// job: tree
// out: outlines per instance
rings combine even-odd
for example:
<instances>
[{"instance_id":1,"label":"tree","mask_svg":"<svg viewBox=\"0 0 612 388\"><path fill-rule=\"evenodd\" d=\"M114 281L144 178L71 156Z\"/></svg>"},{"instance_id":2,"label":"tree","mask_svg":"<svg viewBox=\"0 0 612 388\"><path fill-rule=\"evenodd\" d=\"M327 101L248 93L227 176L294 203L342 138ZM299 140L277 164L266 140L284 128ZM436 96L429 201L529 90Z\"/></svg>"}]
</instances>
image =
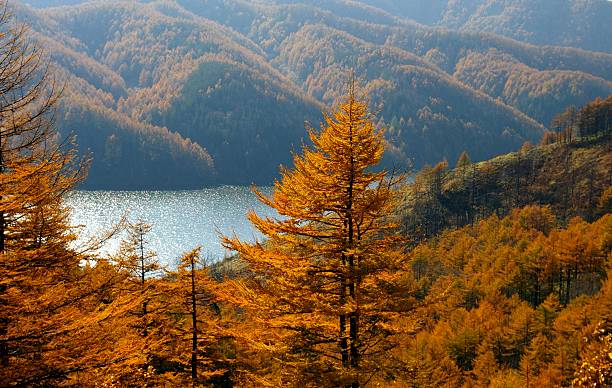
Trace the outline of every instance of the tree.
<instances>
[{"instance_id":1,"label":"tree","mask_svg":"<svg viewBox=\"0 0 612 388\"><path fill-rule=\"evenodd\" d=\"M216 283L210 276L209 269L200 258L200 248L196 248L182 256L180 264L176 271L170 272L164 281L166 288L165 296L167 305L165 314L169 317L162 340L164 347L157 356L161 360L165 360L166 364L175 364L165 372L176 372L174 380L169 380L174 385L182 385L189 384L194 387L199 386L223 375L227 372L227 363L219 348L225 336L219 325L219 309L214 300L213 293Z\"/></svg>"},{"instance_id":2,"label":"tree","mask_svg":"<svg viewBox=\"0 0 612 388\"><path fill-rule=\"evenodd\" d=\"M46 71L37 79L41 66L41 53L26 40L26 27L12 27L12 21L5 4L3 2L0 17L0 91L1 95L0 106L0 169L2 190L0 198L1 203L0 214L0 251L4 252L11 243L10 231L6 230L31 207L31 203L36 203L47 196L48 192L35 193L34 186L36 179L47 174L52 166L52 154L45 146L49 142L51 135L51 126L48 118L58 97L52 88L48 91L49 81ZM41 162L47 162L40 166L36 166Z\"/></svg>"},{"instance_id":3,"label":"tree","mask_svg":"<svg viewBox=\"0 0 612 388\"><path fill-rule=\"evenodd\" d=\"M112 303L104 299L120 276L118 272L103 265L94 268L81 264L88 258L71 248L76 236L68 221L68 210L62 203L63 195L82 179L85 165L75 157L74 149L69 141L60 142L52 126L53 110L58 100L58 94L44 65L41 52L28 41L25 27L15 26L4 5L0 18L0 365L0 381L19 386L51 385L55 382L71 380L76 373L125 361L123 350L132 347L129 337L115 319L132 306Z\"/></svg>"},{"instance_id":4,"label":"tree","mask_svg":"<svg viewBox=\"0 0 612 388\"><path fill-rule=\"evenodd\" d=\"M160 275L161 267L157 259L157 254L153 251L149 250L147 237L153 227L142 220L137 220L136 222L128 224L128 239L122 242L120 254L117 260L120 268L127 271L129 275L128 282L132 292L139 294L137 297L143 300L140 310L137 314L142 320L141 332L143 336L148 336L148 319L150 299L154 291L149 281L152 275Z\"/></svg>"},{"instance_id":5,"label":"tree","mask_svg":"<svg viewBox=\"0 0 612 388\"><path fill-rule=\"evenodd\" d=\"M601 386L603 387L612 385L612 334L603 329L598 327L597 331L590 340L586 348L582 353L579 368L574 374L575 378L572 382L572 387L592 387Z\"/></svg>"},{"instance_id":6,"label":"tree","mask_svg":"<svg viewBox=\"0 0 612 388\"><path fill-rule=\"evenodd\" d=\"M479 350L478 355L474 362L474 367L473 371L475 376L477 380L482 386L486 386L490 383L491 377L493 377L499 369L496 361L495 356L491 350L487 350L484 348Z\"/></svg>"},{"instance_id":7,"label":"tree","mask_svg":"<svg viewBox=\"0 0 612 388\"><path fill-rule=\"evenodd\" d=\"M456 163L456 168L458 168L463 169L468 167L472 162L467 151L463 151L460 155Z\"/></svg>"},{"instance_id":8,"label":"tree","mask_svg":"<svg viewBox=\"0 0 612 388\"><path fill-rule=\"evenodd\" d=\"M2 307L0 314L0 362L5 370L11 363L9 354L15 352L13 339L18 337L14 332L23 305L13 300L15 292L27 289L27 272L39 269L43 270L56 263L47 261L35 261L30 258L36 251L42 249L43 240L48 240L45 249L53 247L56 262L65 259L65 247L71 238L62 233L53 233L53 238L47 238L51 228L60 226L62 232L66 230L66 216L57 199L60 194L75 181L60 174L62 167L70 161L71 156L50 152L46 146L50 142L51 128L48 117L57 98L55 93L47 90L48 80L46 73L39 77L41 58L39 51L26 41L26 27L14 27L6 6L3 2L0 18L0 215L0 303ZM53 219L53 225L44 224L42 219ZM59 247L61 254L56 254Z\"/></svg>"},{"instance_id":9,"label":"tree","mask_svg":"<svg viewBox=\"0 0 612 388\"><path fill-rule=\"evenodd\" d=\"M556 143L558 140L558 134L556 134L556 132L546 130L543 134L541 139L540 141L540 145L548 145Z\"/></svg>"},{"instance_id":10,"label":"tree","mask_svg":"<svg viewBox=\"0 0 612 388\"><path fill-rule=\"evenodd\" d=\"M275 209L281 218L263 218L251 212L248 218L266 238L266 242L246 243L236 237L223 239L226 247L235 250L248 266L249 276L227 282L222 294L226 299L246 308L261 327L262 333L245 333L249 342L277 357L284 371L276 383L303 385L316 380L317 384L359 387L374 377L386 360L380 357L392 347L393 321L411 304L405 293L401 303L399 297L402 289L399 285L404 257L400 238L392 232L397 225L390 217L395 201L393 187L399 180L387 177L385 171L375 172L371 169L379 162L383 153L383 133L374 126L365 102L357 99L352 85L348 94L333 116L325 115L325 123L319 133L310 128L309 133L313 146L303 148L303 155L294 155L294 169L281 168L281 181L276 181L271 198L256 192L262 202Z\"/></svg>"}]
</instances>

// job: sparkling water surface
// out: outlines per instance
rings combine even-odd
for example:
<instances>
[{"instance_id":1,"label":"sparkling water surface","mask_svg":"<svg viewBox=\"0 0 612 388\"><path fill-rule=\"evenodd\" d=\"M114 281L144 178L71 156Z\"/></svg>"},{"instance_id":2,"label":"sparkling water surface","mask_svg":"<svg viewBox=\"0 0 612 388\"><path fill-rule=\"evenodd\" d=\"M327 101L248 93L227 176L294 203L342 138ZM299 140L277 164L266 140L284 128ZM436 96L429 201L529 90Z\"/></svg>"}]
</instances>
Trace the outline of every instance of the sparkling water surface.
<instances>
[{"instance_id":1,"label":"sparkling water surface","mask_svg":"<svg viewBox=\"0 0 612 388\"><path fill-rule=\"evenodd\" d=\"M262 215L275 215L274 210L260 203L249 187L235 186L223 186L192 191L74 191L68 196L66 203L72 210L71 221L73 225L83 225L77 244L83 244L89 237L109 229L125 215L131 220L141 219L153 225L148 239L151 249L157 252L161 262L173 266L182 254L198 246L202 246L202 253L211 261L219 260L232 254L221 246L219 234L230 235L235 232L240 238L251 241L260 236L247 219L246 214L251 209ZM111 254L117 251L122 236L118 236L105 245L100 254ZM271 188L260 188L266 194L271 193Z\"/></svg>"}]
</instances>

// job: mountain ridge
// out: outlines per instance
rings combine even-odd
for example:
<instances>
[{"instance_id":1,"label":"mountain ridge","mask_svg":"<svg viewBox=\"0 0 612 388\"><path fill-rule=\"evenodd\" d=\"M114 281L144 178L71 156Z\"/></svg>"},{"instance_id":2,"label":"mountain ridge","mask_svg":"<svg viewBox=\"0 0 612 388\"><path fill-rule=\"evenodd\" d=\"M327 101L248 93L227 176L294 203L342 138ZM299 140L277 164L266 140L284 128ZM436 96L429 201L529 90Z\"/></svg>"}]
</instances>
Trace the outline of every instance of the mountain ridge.
<instances>
[{"instance_id":1,"label":"mountain ridge","mask_svg":"<svg viewBox=\"0 0 612 388\"><path fill-rule=\"evenodd\" d=\"M569 104L580 105L598 96L612 95L612 55L569 48L535 46L492 34L457 31L427 26L362 2L208 0L203 2L177 1L115 2L93 1L78 5L37 9L18 5L17 15L32 27L36 39L51 50L51 58L71 91L64 105L89 106L74 100L86 100L117 113L105 116L124 117L141 128L162 128L185 144L192 142L213 159L196 169L210 169L208 178L181 184L194 187L222 183L238 184L271 182L279 164L290 163L290 151L307 138L303 122L318 122L325 107L336 104L351 69L364 81L362 87L381 108L380 125L389 125L389 166L413 162L417 167L445 158L453 159L465 149L479 159L516 149L525 141L537 141L551 118ZM216 98L227 102L227 107L215 107L206 91L188 90L192 80L207 79L202 67L215 73L221 88L213 88ZM116 118L102 125L110 135L127 130L117 128ZM215 63L229 65L224 72L217 71ZM88 180L98 185L96 168ZM90 128L76 128L82 139ZM239 77L233 84L226 77L231 73ZM169 172L182 170L178 164L169 167ZM245 108L260 112L260 116L252 116ZM209 79L205 86L207 90L216 85ZM139 140L147 147L146 135ZM173 154L168 150L149 151ZM255 156L263 151L266 158ZM189 112L180 105L191 106Z\"/></svg>"}]
</instances>

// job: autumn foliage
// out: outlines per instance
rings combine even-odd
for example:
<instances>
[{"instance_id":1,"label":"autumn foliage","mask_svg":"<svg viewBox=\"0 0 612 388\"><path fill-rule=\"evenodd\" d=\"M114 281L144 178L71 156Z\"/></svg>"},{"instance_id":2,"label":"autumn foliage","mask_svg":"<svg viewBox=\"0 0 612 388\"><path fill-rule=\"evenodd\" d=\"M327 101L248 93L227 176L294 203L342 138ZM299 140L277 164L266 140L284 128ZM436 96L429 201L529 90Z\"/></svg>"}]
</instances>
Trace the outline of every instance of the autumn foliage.
<instances>
[{"instance_id":1,"label":"autumn foliage","mask_svg":"<svg viewBox=\"0 0 612 388\"><path fill-rule=\"evenodd\" d=\"M122 327L112 333L105 331L124 306L116 305L109 307L100 303L100 297L113 281L113 276L98 269L90 271L80 263L88 257L79 254L70 246L76 237L69 224L68 211L62 204L63 195L81 179L84 163L76 158L69 142L59 141L53 128L51 118L58 97L51 78L44 70L40 51L27 40L25 28L13 25L9 14L4 7L0 19L0 87L3 103L0 112L0 381L18 385L38 385L51 381L69 380L78 373L95 365L99 367L116 362L118 357L112 353L108 338L119 338L126 329ZM130 347L128 335L125 346Z\"/></svg>"},{"instance_id":2,"label":"autumn foliage","mask_svg":"<svg viewBox=\"0 0 612 388\"><path fill-rule=\"evenodd\" d=\"M354 82L333 113L325 115L320 130L309 129L309 142L280 175L269 197L256 190L261 201L276 210L277 217L262 217L252 212L247 216L264 238L250 243L230 235L222 240L236 255L222 263L206 263L197 248L181 255L180 263L172 268L162 266L147 239L154 226L142 220L122 222L108 236L125 233L118 252L107 255L94 251L106 238L76 246L78 228L72 227L62 198L82 180L88 161L78 158L70 140L63 140L54 129L53 114L59 100L52 78L44 70L42 57L7 13L0 14L0 341L0 386L219 386L431 387L446 386L539 387L611 385L612 340L612 232L608 100L597 100L583 108L577 124L563 121L580 129L578 138L568 131L567 142L539 147L524 146L519 151L488 162L474 163L465 152L451 171L446 160L424 169L409 183L378 167L385 149L384 129L370 112L366 101L357 97ZM205 159L203 149L191 149ZM434 118L425 109L422 117Z\"/></svg>"},{"instance_id":3,"label":"autumn foliage","mask_svg":"<svg viewBox=\"0 0 612 388\"><path fill-rule=\"evenodd\" d=\"M282 169L282 178L275 184L273 193L269 198L259 193L260 199L278 212L279 218L262 218L252 212L248 217L266 238L266 242L246 243L234 238L225 238L225 244L239 253L240 259L247 263L249 274L244 278L226 282L226 288L222 291L226 299L247 310L246 319L258 323L254 331L245 333L244 341L250 342L268 354L269 368L264 364L257 365L256 375L272 384L292 385L313 384L359 386L372 379L378 372L386 352L394 346L390 338L400 311L407 309L410 303L400 303L402 267L404 260L401 238L392 232L395 224L391 216L394 203L393 185L397 182L383 171L372 171L384 152L382 133L374 126L365 102L357 100L352 89L333 115L327 116L320 132L310 130L311 147L305 147L302 155L294 156L294 169Z\"/></svg>"}]
</instances>

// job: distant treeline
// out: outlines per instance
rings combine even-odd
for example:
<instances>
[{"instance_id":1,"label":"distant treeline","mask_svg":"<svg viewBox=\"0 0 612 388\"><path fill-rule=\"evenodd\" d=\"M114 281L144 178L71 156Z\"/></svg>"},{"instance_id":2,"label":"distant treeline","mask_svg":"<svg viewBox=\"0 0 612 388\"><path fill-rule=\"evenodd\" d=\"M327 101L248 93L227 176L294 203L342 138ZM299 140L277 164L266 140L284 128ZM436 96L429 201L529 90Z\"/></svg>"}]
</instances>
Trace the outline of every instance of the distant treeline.
<instances>
[{"instance_id":1,"label":"distant treeline","mask_svg":"<svg viewBox=\"0 0 612 388\"><path fill-rule=\"evenodd\" d=\"M568 107L565 111L555 116L550 125L550 132L545 134L542 143L547 144L554 142L569 143L576 141L582 141L612 134L612 94L604 100L597 98L579 109L572 106Z\"/></svg>"}]
</instances>

